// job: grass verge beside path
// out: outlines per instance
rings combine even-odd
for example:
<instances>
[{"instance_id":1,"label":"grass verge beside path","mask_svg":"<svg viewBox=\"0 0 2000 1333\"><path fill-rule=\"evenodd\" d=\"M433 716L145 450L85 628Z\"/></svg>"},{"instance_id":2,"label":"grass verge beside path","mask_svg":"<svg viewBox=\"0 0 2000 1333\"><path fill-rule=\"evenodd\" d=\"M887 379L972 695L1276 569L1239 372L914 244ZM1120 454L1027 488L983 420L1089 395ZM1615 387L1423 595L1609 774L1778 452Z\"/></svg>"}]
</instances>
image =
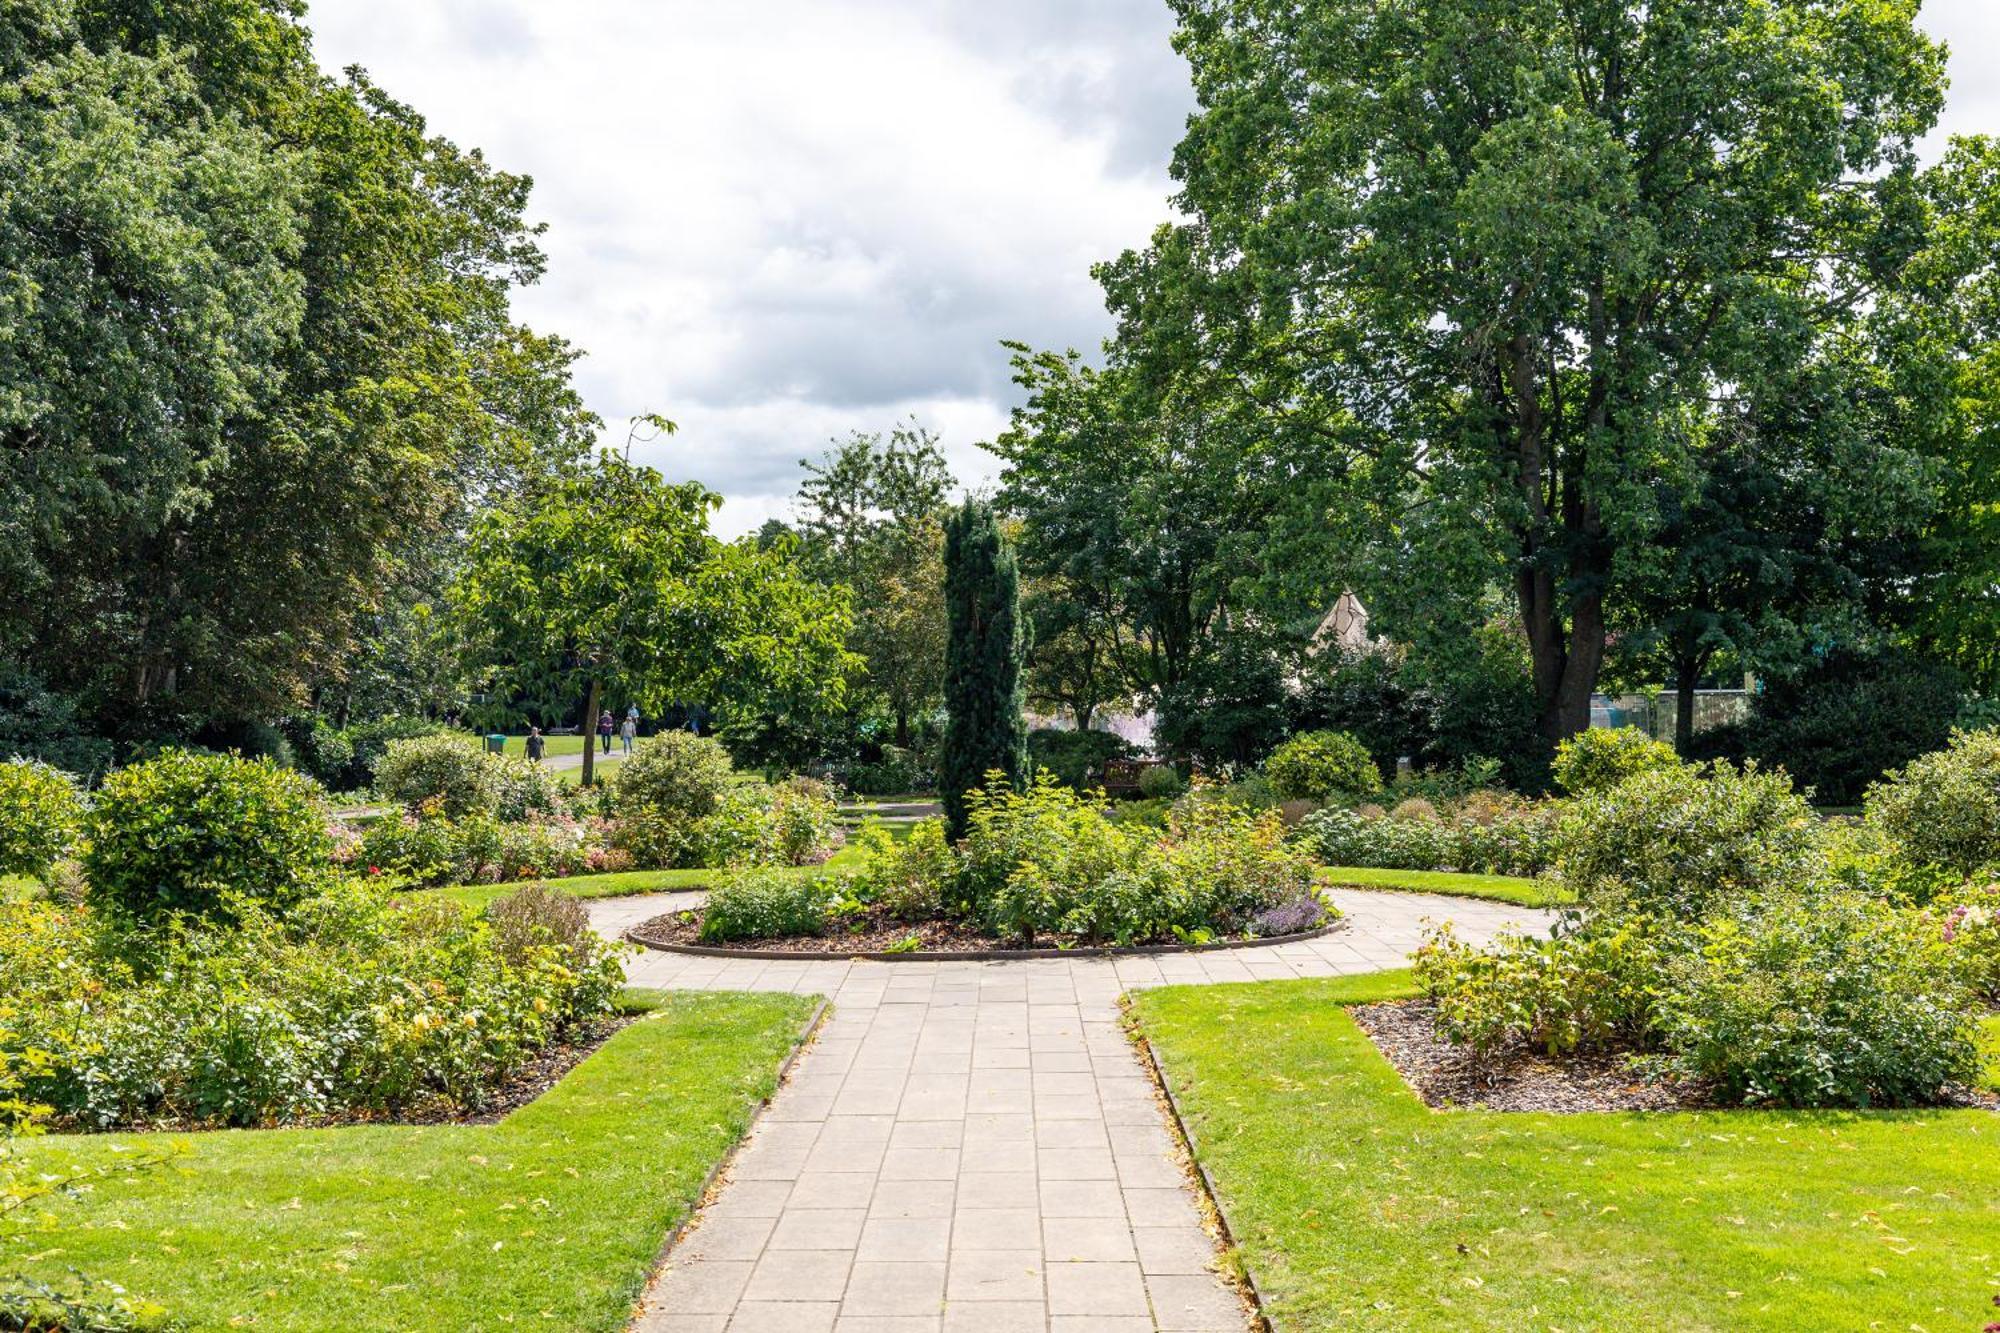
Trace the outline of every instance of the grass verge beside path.
<instances>
[{"instance_id":1,"label":"grass verge beside path","mask_svg":"<svg viewBox=\"0 0 2000 1333\"><path fill-rule=\"evenodd\" d=\"M106 1164L126 1150L187 1144L188 1154L162 1170L105 1180L80 1199L48 1208L50 1224L0 1243L0 1269L56 1278L73 1266L159 1302L194 1329L328 1330L485 1329L510 1324L569 1330L622 1330L664 1238L686 1215L711 1169L745 1129L814 1002L794 996L678 993L646 998L658 1011L621 1032L539 1100L492 1126L387 1127L51 1138L29 1144L32 1162Z\"/></svg>"},{"instance_id":2,"label":"grass verge beside path","mask_svg":"<svg viewBox=\"0 0 2000 1333\"><path fill-rule=\"evenodd\" d=\"M1406 993L1409 977L1400 973L1334 980L1145 991L1134 1012L1167 1072L1244 1257L1280 1329L1600 1329L1980 1328L1993 1317L1992 1295L2000 1278L2000 1116L1988 1111L1850 1114L1745 1112L1568 1116L1429 1111L1348 1017L1344 1005Z\"/></svg>"},{"instance_id":3,"label":"grass verge beside path","mask_svg":"<svg viewBox=\"0 0 2000 1333\"><path fill-rule=\"evenodd\" d=\"M1574 895L1551 881L1499 875L1465 874L1449 872L1343 867L1329 867L1317 872L1321 883L1329 886L1450 895L1496 900L1534 908L1556 907L1574 901Z\"/></svg>"}]
</instances>

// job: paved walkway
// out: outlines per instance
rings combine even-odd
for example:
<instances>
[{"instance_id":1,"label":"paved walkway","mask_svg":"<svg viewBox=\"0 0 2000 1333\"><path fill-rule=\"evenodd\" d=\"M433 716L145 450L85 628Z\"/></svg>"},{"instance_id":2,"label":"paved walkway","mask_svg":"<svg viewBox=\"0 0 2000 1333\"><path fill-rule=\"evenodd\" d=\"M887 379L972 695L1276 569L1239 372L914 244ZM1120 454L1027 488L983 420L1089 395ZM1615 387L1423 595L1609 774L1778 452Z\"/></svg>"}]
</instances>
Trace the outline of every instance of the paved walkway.
<instances>
[{"instance_id":1,"label":"paved walkway","mask_svg":"<svg viewBox=\"0 0 2000 1333\"><path fill-rule=\"evenodd\" d=\"M1133 988L1363 973L1402 964L1429 920L1451 917L1475 941L1507 925L1540 926L1547 915L1506 905L1415 895L1336 891L1350 928L1305 944L1196 955L957 964L714 960L648 952L627 969L634 985L826 994L834 1005L827 1022L741 1150L723 1187L676 1247L645 1299L639 1333L883 1333L924 1330L930 1333L1242 1333L1250 1321L1231 1286L1214 1272L1216 1254L1149 1080L1118 1024L1117 996ZM607 934L698 898L691 894L593 902L592 921Z\"/></svg>"}]
</instances>

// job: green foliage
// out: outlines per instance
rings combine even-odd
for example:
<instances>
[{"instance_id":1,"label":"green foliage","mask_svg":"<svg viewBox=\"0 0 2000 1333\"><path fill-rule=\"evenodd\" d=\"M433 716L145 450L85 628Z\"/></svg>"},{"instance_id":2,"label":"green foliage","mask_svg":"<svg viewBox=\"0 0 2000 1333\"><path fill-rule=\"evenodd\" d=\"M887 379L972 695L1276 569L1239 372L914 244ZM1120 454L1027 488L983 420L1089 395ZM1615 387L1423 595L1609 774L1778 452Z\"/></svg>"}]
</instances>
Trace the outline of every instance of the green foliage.
<instances>
[{"instance_id":1,"label":"green foliage","mask_svg":"<svg viewBox=\"0 0 2000 1333\"><path fill-rule=\"evenodd\" d=\"M1028 944L1050 940L1120 944L1209 940L1251 932L1273 911L1296 903L1318 906L1310 863L1290 847L1276 812L1254 814L1221 799L1190 799L1174 809L1163 838L1138 837L1044 774L1025 793L1000 785L972 794L970 829L963 844L959 882L960 905L989 931ZM1299 911L1294 918L1317 925L1325 911Z\"/></svg>"},{"instance_id":2,"label":"green foliage","mask_svg":"<svg viewBox=\"0 0 2000 1333\"><path fill-rule=\"evenodd\" d=\"M656 472L607 454L588 465L550 476L483 516L473 527L454 601L459 625L479 656L517 686L544 685L569 698L583 697L592 716L606 692L656 714L674 705L695 703L758 710L773 699L833 706L841 700L849 659L844 646L851 622L848 595L805 578L792 544L723 543L707 530L719 497L695 483L669 484ZM594 751L586 750L585 781L594 777Z\"/></svg>"},{"instance_id":3,"label":"green foliage","mask_svg":"<svg viewBox=\"0 0 2000 1333\"><path fill-rule=\"evenodd\" d=\"M1859 803L1868 787L1888 771L1945 746L1965 697L1961 679L1949 668L1905 654L1886 654L1857 659L1842 656L1796 676L1771 680L1757 698L1745 738L1747 752L1769 766L1782 765L1821 804L1843 806Z\"/></svg>"},{"instance_id":4,"label":"green foliage","mask_svg":"<svg viewBox=\"0 0 2000 1333\"><path fill-rule=\"evenodd\" d=\"M1643 1048L1651 1037L1660 963L1660 948L1642 923L1629 921L1546 938L1505 933L1487 950L1476 950L1458 938L1449 923L1430 932L1413 959L1415 981L1436 1006L1437 1029L1446 1039L1487 1056L1524 1044L1558 1057L1589 1047Z\"/></svg>"},{"instance_id":5,"label":"green foliage","mask_svg":"<svg viewBox=\"0 0 2000 1333\"><path fill-rule=\"evenodd\" d=\"M331 881L295 901L282 921L255 905L240 905L231 923L185 921L133 942L90 913L45 905L9 908L0 919L0 974L29 1002L19 1039L48 1056L25 1087L67 1121L97 1129L172 1119L204 1124L261 1125L331 1114L482 1105L537 1052L579 1023L607 1014L623 979L615 948L535 907L495 904L497 928L445 902L398 903L348 881ZM136 948L145 962L137 976L119 958Z\"/></svg>"},{"instance_id":6,"label":"green foliage","mask_svg":"<svg viewBox=\"0 0 2000 1333\"><path fill-rule=\"evenodd\" d=\"M1188 784L1177 768L1169 764L1155 764L1144 769L1139 775L1138 786L1141 799L1148 802L1169 801L1176 799L1188 789Z\"/></svg>"},{"instance_id":7,"label":"green foliage","mask_svg":"<svg viewBox=\"0 0 2000 1333\"><path fill-rule=\"evenodd\" d=\"M1164 753L1212 772L1256 766L1284 738L1285 668L1274 643L1239 632L1222 637L1212 650L1192 659L1183 677L1161 688L1154 732L1155 745Z\"/></svg>"},{"instance_id":8,"label":"green foliage","mask_svg":"<svg viewBox=\"0 0 2000 1333\"><path fill-rule=\"evenodd\" d=\"M1047 771L1063 784L1080 792L1102 787L1106 767L1112 761L1130 757L1131 747L1123 738L1111 733L1085 730L1061 730L1044 728L1031 732L1028 737L1028 756L1031 767L1037 771Z\"/></svg>"},{"instance_id":9,"label":"green foliage","mask_svg":"<svg viewBox=\"0 0 2000 1333\"><path fill-rule=\"evenodd\" d=\"M1310 813L1301 824L1301 835L1325 865L1419 871L1453 870L1470 873L1536 877L1550 868L1558 810L1550 803L1529 802L1495 793L1477 793L1448 807L1449 814L1441 818L1429 804L1388 816L1375 809L1332 808Z\"/></svg>"},{"instance_id":10,"label":"green foliage","mask_svg":"<svg viewBox=\"0 0 2000 1333\"><path fill-rule=\"evenodd\" d=\"M1557 748L1552 774L1560 788L1574 796L1605 791L1640 773L1679 766L1680 760L1672 746L1653 739L1639 728L1623 727L1614 729L1591 728L1565 740Z\"/></svg>"},{"instance_id":11,"label":"green foliage","mask_svg":"<svg viewBox=\"0 0 2000 1333\"><path fill-rule=\"evenodd\" d=\"M358 792L371 787L378 764L392 741L441 733L446 729L440 724L409 717L389 717L337 728L322 716L316 714L288 719L283 728L298 768L333 793Z\"/></svg>"},{"instance_id":12,"label":"green foliage","mask_svg":"<svg viewBox=\"0 0 2000 1333\"><path fill-rule=\"evenodd\" d=\"M64 772L35 761L15 759L0 761L0 875L43 875L58 861L70 856L82 827L84 809L73 781Z\"/></svg>"},{"instance_id":13,"label":"green foliage","mask_svg":"<svg viewBox=\"0 0 2000 1333\"><path fill-rule=\"evenodd\" d=\"M281 914L308 892L329 864L331 851L321 790L307 778L263 760L176 750L113 772L97 794L85 825L88 844L83 860L93 898L107 913L151 923L170 913L230 918L240 902L262 903Z\"/></svg>"},{"instance_id":14,"label":"green foliage","mask_svg":"<svg viewBox=\"0 0 2000 1333\"><path fill-rule=\"evenodd\" d=\"M1700 925L1694 947L1670 961L1659 1018L1666 1041L1688 1072L1709 1080L1730 1100L1793 1106L1900 1106L1932 1103L1948 1085L1971 1083L1979 1069L1967 994L1934 921L1858 895L1841 893L1821 896L1779 895L1753 914L1719 913Z\"/></svg>"},{"instance_id":15,"label":"green foliage","mask_svg":"<svg viewBox=\"0 0 2000 1333\"><path fill-rule=\"evenodd\" d=\"M563 878L589 870L609 869L613 854L597 843L590 827L564 815L505 821L483 812L454 820L431 812L407 813L370 821L345 857L349 864L371 876L381 876L404 885L422 887L517 881L524 878Z\"/></svg>"},{"instance_id":16,"label":"green foliage","mask_svg":"<svg viewBox=\"0 0 2000 1333\"><path fill-rule=\"evenodd\" d=\"M1944 895L1930 905L1933 914L1940 922L1940 934L1951 947L1967 985L1990 1006L2000 1006L2000 885L1971 883Z\"/></svg>"},{"instance_id":17,"label":"green foliage","mask_svg":"<svg viewBox=\"0 0 2000 1333\"><path fill-rule=\"evenodd\" d=\"M2000 864L2000 731L1955 732L1947 749L1915 759L1870 789L1866 801L1866 819L1892 842L1911 863L1966 877Z\"/></svg>"},{"instance_id":18,"label":"green foliage","mask_svg":"<svg viewBox=\"0 0 2000 1333\"><path fill-rule=\"evenodd\" d=\"M925 820L915 825L901 842L877 822L863 828L859 841L860 869L849 881L854 896L880 907L895 920L915 924L942 917L958 873L958 861L940 820Z\"/></svg>"},{"instance_id":19,"label":"green foliage","mask_svg":"<svg viewBox=\"0 0 2000 1333\"><path fill-rule=\"evenodd\" d=\"M13 667L0 665L0 759L24 759L41 761L93 783L112 764L113 748L109 741L88 735L78 716L74 699L52 692L41 678Z\"/></svg>"},{"instance_id":20,"label":"green foliage","mask_svg":"<svg viewBox=\"0 0 2000 1333\"><path fill-rule=\"evenodd\" d=\"M474 738L455 734L437 734L391 740L374 770L374 789L381 798L397 803L412 811L428 806L450 819L493 813L496 803L496 766Z\"/></svg>"},{"instance_id":21,"label":"green foliage","mask_svg":"<svg viewBox=\"0 0 2000 1333\"><path fill-rule=\"evenodd\" d=\"M841 886L835 878L806 878L750 869L723 881L708 895L699 937L709 943L821 935L826 929L829 913Z\"/></svg>"},{"instance_id":22,"label":"green foliage","mask_svg":"<svg viewBox=\"0 0 2000 1333\"><path fill-rule=\"evenodd\" d=\"M1748 901L1767 891L1801 888L1814 881L1821 868L1819 820L1785 775L1716 763L1709 771L1677 765L1645 770L1614 787L1575 798L1563 814L1556 834L1555 865L1560 878L1592 912L1629 911L1663 920L1689 920Z\"/></svg>"},{"instance_id":23,"label":"green foliage","mask_svg":"<svg viewBox=\"0 0 2000 1333\"><path fill-rule=\"evenodd\" d=\"M1350 735L1341 732L1315 731L1293 736L1266 759L1263 771L1281 798L1322 802L1359 799L1381 791L1381 775L1365 746Z\"/></svg>"},{"instance_id":24,"label":"green foliage","mask_svg":"<svg viewBox=\"0 0 2000 1333\"><path fill-rule=\"evenodd\" d=\"M1019 614L1019 578L1014 554L989 505L970 499L950 516L945 531L945 595L948 625L945 690L948 721L941 758L940 784L947 819L954 834L964 834L970 819L969 793L986 786L992 772L1019 786L1025 776L1026 747L1021 676L1026 635Z\"/></svg>"},{"instance_id":25,"label":"green foliage","mask_svg":"<svg viewBox=\"0 0 2000 1333\"><path fill-rule=\"evenodd\" d=\"M668 731L640 742L612 779L611 800L620 814L653 815L691 822L714 812L735 779L727 750L712 738L679 731Z\"/></svg>"},{"instance_id":26,"label":"green foliage","mask_svg":"<svg viewBox=\"0 0 2000 1333\"><path fill-rule=\"evenodd\" d=\"M810 779L798 778L777 786L745 785L732 788L710 814L688 826L688 845L679 864L725 867L799 866L821 862L838 844L840 836L837 807L825 785Z\"/></svg>"}]
</instances>

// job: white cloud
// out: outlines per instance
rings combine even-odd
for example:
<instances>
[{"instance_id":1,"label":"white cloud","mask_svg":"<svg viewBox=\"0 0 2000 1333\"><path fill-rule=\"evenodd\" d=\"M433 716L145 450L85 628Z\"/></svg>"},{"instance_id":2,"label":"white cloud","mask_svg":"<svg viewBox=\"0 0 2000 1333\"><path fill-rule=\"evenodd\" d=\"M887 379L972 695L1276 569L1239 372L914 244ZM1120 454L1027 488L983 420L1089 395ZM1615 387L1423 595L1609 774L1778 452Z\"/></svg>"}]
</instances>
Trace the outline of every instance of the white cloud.
<instances>
[{"instance_id":1,"label":"white cloud","mask_svg":"<svg viewBox=\"0 0 2000 1333\"><path fill-rule=\"evenodd\" d=\"M1109 326L1088 266L1143 241L1168 212L1166 164L1191 98L1160 0L957 0L920 5L904 0L770 0L725 6L688 0L605 0L562 6L512 0L319 0L309 17L324 65L360 64L443 133L536 180L532 215L548 223L549 276L516 305L532 325L570 337L589 353L578 378L592 406L612 422L649 409L676 418L683 432L638 454L728 495L722 526L745 531L786 506L798 479L797 462L849 430L883 430L911 412L944 435L962 480L988 479L993 461L974 446L1000 428L1014 396L1000 339L1092 349Z\"/></svg>"},{"instance_id":2,"label":"white cloud","mask_svg":"<svg viewBox=\"0 0 2000 1333\"><path fill-rule=\"evenodd\" d=\"M1091 350L1109 326L1088 266L1143 241L1168 212L1167 163L1192 100L1164 0L581 0L317 0L309 19L329 69L357 62L446 134L537 180L532 214L548 223L549 276L518 301L524 318L587 349L579 382L620 442L626 416L658 410L681 422L682 434L641 451L676 476L694 475L730 497L721 525L741 532L788 508L799 460L853 429L882 430L912 412L943 433L963 480L989 479L993 461L974 446L999 428L1014 397L999 339ZM1953 44L1955 88L1943 132L2000 129L2000 84L1983 60L2000 45L2000 7L1991 0L1929 0L1923 24Z\"/></svg>"}]
</instances>

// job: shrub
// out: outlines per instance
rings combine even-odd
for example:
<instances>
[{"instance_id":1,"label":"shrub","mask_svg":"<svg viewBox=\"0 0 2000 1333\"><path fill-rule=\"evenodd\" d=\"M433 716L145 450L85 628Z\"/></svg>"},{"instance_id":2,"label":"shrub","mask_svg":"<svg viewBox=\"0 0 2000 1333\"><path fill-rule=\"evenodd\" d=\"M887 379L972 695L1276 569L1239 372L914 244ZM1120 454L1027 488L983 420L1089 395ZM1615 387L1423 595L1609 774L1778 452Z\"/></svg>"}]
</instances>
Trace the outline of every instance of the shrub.
<instances>
[{"instance_id":1,"label":"shrub","mask_svg":"<svg viewBox=\"0 0 2000 1333\"><path fill-rule=\"evenodd\" d=\"M1062 913L1053 903L1070 899L1130 864L1130 838L1076 793L1043 774L1022 792L1003 782L967 794L968 825L959 890L960 903L969 914L1003 935L1033 928ZM1034 891L1049 900L1036 907L1026 903L1031 887L1025 884L1010 892L1010 882L1027 866L1033 866ZM1005 905L998 903L1003 892L1009 892Z\"/></svg>"},{"instance_id":2,"label":"shrub","mask_svg":"<svg viewBox=\"0 0 2000 1333\"><path fill-rule=\"evenodd\" d=\"M1107 766L1113 761L1128 758L1133 749L1123 738L1111 733L1092 730L1061 730L1044 728L1030 732L1028 739L1028 752L1031 769L1049 771L1059 782L1080 792L1102 786Z\"/></svg>"},{"instance_id":3,"label":"shrub","mask_svg":"<svg viewBox=\"0 0 2000 1333\"><path fill-rule=\"evenodd\" d=\"M869 796L899 795L931 789L936 782L934 768L925 764L915 751L891 745L883 745L878 760L851 764L845 769L845 785L857 794Z\"/></svg>"},{"instance_id":4,"label":"shrub","mask_svg":"<svg viewBox=\"0 0 2000 1333\"><path fill-rule=\"evenodd\" d=\"M1698 927L1695 947L1670 962L1660 1010L1663 1035L1686 1072L1710 1081L1728 1100L1799 1107L1856 1107L1916 1105L1934 1101L1947 1086L1972 1080L1978 1068L1974 1028L1966 990L1950 964L1949 947L1931 919L1854 893L1819 896L1779 895L1754 914L1719 913Z\"/></svg>"},{"instance_id":5,"label":"shrub","mask_svg":"<svg viewBox=\"0 0 2000 1333\"><path fill-rule=\"evenodd\" d=\"M1280 799L1307 799L1318 802L1358 800L1382 790L1381 775L1366 748L1355 738L1343 732L1315 731L1296 736L1282 745L1267 759L1263 769Z\"/></svg>"},{"instance_id":6,"label":"shrub","mask_svg":"<svg viewBox=\"0 0 2000 1333\"><path fill-rule=\"evenodd\" d=\"M1988 1004L2000 1004L2000 884L1968 884L1932 903L1932 913L1939 922L1940 935L1950 946L1966 984Z\"/></svg>"},{"instance_id":7,"label":"shrub","mask_svg":"<svg viewBox=\"0 0 2000 1333\"><path fill-rule=\"evenodd\" d=\"M36 992L17 1040L47 1056L25 1087L69 1125L108 1128L165 1121L246 1126L281 1123L338 1113L385 1113L439 1104L476 1109L541 1049L576 1023L607 1012L623 977L614 948L586 933L563 940L538 938L538 923L516 930L505 946L495 927L448 902L391 900L346 880L315 884L282 920L251 904L226 926L189 918L156 932L142 977L120 962L120 942L94 913L45 907L0 916L0 979L32 974Z\"/></svg>"},{"instance_id":8,"label":"shrub","mask_svg":"<svg viewBox=\"0 0 2000 1333\"><path fill-rule=\"evenodd\" d=\"M485 754L493 814L502 821L520 821L561 816L568 810L568 791L555 770L520 757Z\"/></svg>"},{"instance_id":9,"label":"shrub","mask_svg":"<svg viewBox=\"0 0 2000 1333\"><path fill-rule=\"evenodd\" d=\"M1138 787L1141 798L1147 800L1172 800L1180 796L1187 788L1187 784L1177 769L1167 764L1156 764L1143 769L1138 778Z\"/></svg>"},{"instance_id":10,"label":"shrub","mask_svg":"<svg viewBox=\"0 0 2000 1333\"><path fill-rule=\"evenodd\" d=\"M0 875L23 874L39 877L72 852L82 826L83 807L72 778L59 770L33 760L8 760L0 763Z\"/></svg>"},{"instance_id":11,"label":"shrub","mask_svg":"<svg viewBox=\"0 0 2000 1333\"><path fill-rule=\"evenodd\" d=\"M1654 739L1638 728L1623 727L1614 729L1592 728L1567 739L1558 745L1553 770L1555 781L1567 793L1579 795L1606 791L1641 773L1682 766L1672 746Z\"/></svg>"},{"instance_id":12,"label":"shrub","mask_svg":"<svg viewBox=\"0 0 2000 1333\"><path fill-rule=\"evenodd\" d=\"M870 824L861 832L862 867L850 882L856 895L879 906L894 920L915 923L936 919L944 914L947 896L958 871L958 860L947 838L942 820L927 820L913 826L907 838L899 842L881 824Z\"/></svg>"},{"instance_id":13,"label":"shrub","mask_svg":"<svg viewBox=\"0 0 2000 1333\"><path fill-rule=\"evenodd\" d=\"M603 942L592 930L587 909L576 898L536 883L492 903L484 911L500 956L511 967L519 969L534 967L541 950L553 950L553 957L575 972L583 983L564 992L567 1009L560 1019L566 1024L611 1011L622 981L616 969L598 965L606 951Z\"/></svg>"},{"instance_id":14,"label":"shrub","mask_svg":"<svg viewBox=\"0 0 2000 1333\"><path fill-rule=\"evenodd\" d=\"M1578 933L1542 938L1513 934L1500 936L1490 950L1476 950L1458 938L1449 923L1431 932L1413 959L1416 982L1435 1005L1438 1031L1448 1040L1486 1056L1523 1043L1555 1057L1586 1047L1645 1046L1653 1027L1656 976L1660 958L1658 946L1642 923L1629 921L1613 926L1595 926Z\"/></svg>"},{"instance_id":15,"label":"shrub","mask_svg":"<svg viewBox=\"0 0 2000 1333\"><path fill-rule=\"evenodd\" d=\"M89 844L83 861L94 899L107 910L146 922L172 912L230 915L225 896L264 903L281 912L307 889L330 863L331 847L320 788L305 777L269 762L187 751L167 751L154 759L113 772L98 793L85 825Z\"/></svg>"},{"instance_id":16,"label":"shrub","mask_svg":"<svg viewBox=\"0 0 2000 1333\"><path fill-rule=\"evenodd\" d=\"M363 830L350 862L371 876L383 875L418 887L470 882L478 865L469 859L461 830L451 821L441 818L424 819L405 813L371 821Z\"/></svg>"},{"instance_id":17,"label":"shrub","mask_svg":"<svg viewBox=\"0 0 2000 1333\"><path fill-rule=\"evenodd\" d=\"M391 740L373 772L375 789L381 797L414 811L426 806L454 820L477 813L492 813L495 807L497 766L472 738L455 734L437 734Z\"/></svg>"},{"instance_id":18,"label":"shrub","mask_svg":"<svg viewBox=\"0 0 2000 1333\"><path fill-rule=\"evenodd\" d=\"M1845 806L1859 801L1867 787L1887 771L1945 745L1965 697L1963 681L1950 667L1903 653L1876 654L1837 653L1795 676L1772 678L1755 698L1753 715L1743 734L1748 753L1770 765L1782 764L1803 790L1811 790L1820 803Z\"/></svg>"},{"instance_id":19,"label":"shrub","mask_svg":"<svg viewBox=\"0 0 2000 1333\"><path fill-rule=\"evenodd\" d=\"M826 877L807 877L770 870L750 870L729 878L709 893L699 938L710 942L822 935L839 888L838 880Z\"/></svg>"},{"instance_id":20,"label":"shrub","mask_svg":"<svg viewBox=\"0 0 2000 1333\"><path fill-rule=\"evenodd\" d=\"M620 816L635 815L694 821L713 813L733 783L733 772L727 750L715 739L671 730L642 741L611 780L611 799Z\"/></svg>"},{"instance_id":21,"label":"shrub","mask_svg":"<svg viewBox=\"0 0 2000 1333\"><path fill-rule=\"evenodd\" d=\"M1820 822L1784 774L1760 772L1752 765L1739 770L1720 762L1707 771L1678 765L1648 769L1607 790L1596 790L1569 803L1556 832L1555 864L1560 877L1575 890L1586 909L1597 911L1620 908L1664 920L1689 920L1769 889L1802 887L1820 871Z\"/></svg>"},{"instance_id":22,"label":"shrub","mask_svg":"<svg viewBox=\"0 0 2000 1333\"><path fill-rule=\"evenodd\" d=\"M2000 864L2000 730L1954 733L1947 749L1914 760L1868 791L1865 818L1888 837L1911 862L1965 878Z\"/></svg>"}]
</instances>

